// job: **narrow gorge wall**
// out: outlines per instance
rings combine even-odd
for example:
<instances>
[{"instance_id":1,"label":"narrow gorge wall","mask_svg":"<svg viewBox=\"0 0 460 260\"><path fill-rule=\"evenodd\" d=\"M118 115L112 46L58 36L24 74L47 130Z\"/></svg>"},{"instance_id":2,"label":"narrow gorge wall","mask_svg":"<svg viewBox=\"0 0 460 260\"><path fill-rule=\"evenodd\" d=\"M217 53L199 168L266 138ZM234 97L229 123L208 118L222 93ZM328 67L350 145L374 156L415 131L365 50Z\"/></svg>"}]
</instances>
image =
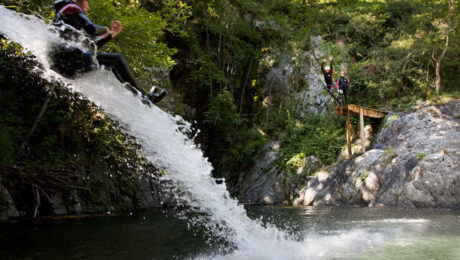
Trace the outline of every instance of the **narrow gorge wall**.
<instances>
[{"instance_id":1,"label":"narrow gorge wall","mask_svg":"<svg viewBox=\"0 0 460 260\"><path fill-rule=\"evenodd\" d=\"M311 49L294 57L277 53L281 57L279 63L273 66L266 75L266 82L265 92L267 96L267 103L275 108L288 104L293 104L297 114L304 116L329 113L333 108L333 98L326 92L326 88L320 67L320 61L326 55L319 49L324 40L319 36L311 37ZM266 144L255 158L254 166L246 172L241 174L237 183L232 192L239 197L240 202L246 203L269 204L291 204L295 196L298 180L306 179L307 175L317 170L323 166L320 160L314 156L307 157L299 169L295 180L286 177L287 173L277 165L278 153L281 145L279 141L274 141Z\"/></svg>"}]
</instances>

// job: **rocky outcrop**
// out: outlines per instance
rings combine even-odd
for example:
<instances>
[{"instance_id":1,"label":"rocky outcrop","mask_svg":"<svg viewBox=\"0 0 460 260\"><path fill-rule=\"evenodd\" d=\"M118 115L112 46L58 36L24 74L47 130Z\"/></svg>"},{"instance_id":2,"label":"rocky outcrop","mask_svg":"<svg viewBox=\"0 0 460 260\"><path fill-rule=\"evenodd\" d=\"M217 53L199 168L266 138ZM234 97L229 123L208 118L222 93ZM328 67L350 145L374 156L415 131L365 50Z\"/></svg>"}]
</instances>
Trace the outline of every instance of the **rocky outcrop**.
<instances>
[{"instance_id":1,"label":"rocky outcrop","mask_svg":"<svg viewBox=\"0 0 460 260\"><path fill-rule=\"evenodd\" d=\"M291 56L278 54L281 58L275 66L274 61L266 63L274 63L270 70L266 75L266 84L265 88L266 98L266 103L270 105L277 106L285 102L290 102L294 101L300 114L312 114L324 113L327 109L329 104L333 103L332 97L327 94L325 90L325 84L321 74L320 66L317 61L324 57L324 53L318 50L323 41L321 37L311 37L311 42L312 50L301 53L294 57Z\"/></svg>"},{"instance_id":2,"label":"rocky outcrop","mask_svg":"<svg viewBox=\"0 0 460 260\"><path fill-rule=\"evenodd\" d=\"M377 138L373 149L352 159L340 162L330 167L327 171L319 172L309 184L300 191L298 196L294 201L294 205L355 205L412 207L460 207L460 120L453 115L460 112L458 108L460 101L456 101L440 107L428 106L401 117L391 115L386 125Z\"/></svg>"},{"instance_id":3,"label":"rocky outcrop","mask_svg":"<svg viewBox=\"0 0 460 260\"><path fill-rule=\"evenodd\" d=\"M98 168L94 168L86 175L82 175L83 180L79 183L75 183L76 188L72 189L57 186L49 190L24 190L11 187L10 192L4 186L0 186L0 221L4 221L14 217L39 215L37 216L52 215L57 216L105 213L139 211L149 210L153 208L168 207L177 205L178 200L174 194L173 189L174 187L170 181L160 179L156 176L152 175L138 175L133 178L126 178L122 176L114 177L117 175ZM35 194L40 198L34 197Z\"/></svg>"},{"instance_id":4,"label":"rocky outcrop","mask_svg":"<svg viewBox=\"0 0 460 260\"><path fill-rule=\"evenodd\" d=\"M18 217L19 213L15 206L15 205L9 193L4 187L0 185L0 221L3 221L8 219L11 217Z\"/></svg>"},{"instance_id":5,"label":"rocky outcrop","mask_svg":"<svg viewBox=\"0 0 460 260\"><path fill-rule=\"evenodd\" d=\"M239 196L239 201L243 203L270 204L276 204L280 203L284 200L283 191L279 182L280 173L278 167L276 167L274 163L277 157L279 150L280 142L269 142L262 148L260 153L255 158L255 165L245 174L240 175L240 179L239 179L235 189L238 191Z\"/></svg>"},{"instance_id":6,"label":"rocky outcrop","mask_svg":"<svg viewBox=\"0 0 460 260\"><path fill-rule=\"evenodd\" d=\"M316 171L323 166L320 160L314 156L309 156L304 159L301 167L299 167L294 177L278 166L276 162L280 146L280 142L268 142L261 150L254 160L256 164L247 172L241 174L237 184L234 189L238 196L240 203L264 204L268 205L277 204L291 204L294 198L296 188L300 185L299 181L303 184L308 175Z\"/></svg>"},{"instance_id":7,"label":"rocky outcrop","mask_svg":"<svg viewBox=\"0 0 460 260\"><path fill-rule=\"evenodd\" d=\"M326 56L320 49L323 42L322 36L310 37L311 50L300 53L294 57L275 52L265 58L264 62L270 65L270 69L266 75L265 98L264 105L280 108L284 104L294 102L300 115L325 113L333 103L333 99L325 90L325 85L318 61ZM279 142L270 142L261 149L260 153L254 158L255 164L249 171L240 174L237 184L232 189L242 203L270 204L291 204L295 196L297 187L304 185L310 174L316 171L323 166L320 160L313 156L305 158L302 165L294 176L285 172L276 163L277 155L279 148ZM272 56L280 57L277 63Z\"/></svg>"}]
</instances>

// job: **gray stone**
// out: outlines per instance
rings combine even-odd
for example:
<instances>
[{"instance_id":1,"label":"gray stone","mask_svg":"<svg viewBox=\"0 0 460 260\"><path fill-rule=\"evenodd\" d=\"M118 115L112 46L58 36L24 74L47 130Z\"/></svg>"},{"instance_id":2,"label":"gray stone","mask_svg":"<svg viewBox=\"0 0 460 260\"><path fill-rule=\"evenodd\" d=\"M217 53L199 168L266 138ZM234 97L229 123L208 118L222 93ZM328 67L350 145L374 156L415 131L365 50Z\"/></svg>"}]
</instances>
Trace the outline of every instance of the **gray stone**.
<instances>
[{"instance_id":1,"label":"gray stone","mask_svg":"<svg viewBox=\"0 0 460 260\"><path fill-rule=\"evenodd\" d=\"M446 114L447 115L459 118L460 116L460 102L458 99L457 101L453 101L449 102L443 106L441 108L442 113Z\"/></svg>"},{"instance_id":2,"label":"gray stone","mask_svg":"<svg viewBox=\"0 0 460 260\"><path fill-rule=\"evenodd\" d=\"M16 208L12 198L10 194L7 189L0 185L0 221L4 221L7 220L12 217L17 217L20 215L17 209Z\"/></svg>"},{"instance_id":3,"label":"gray stone","mask_svg":"<svg viewBox=\"0 0 460 260\"><path fill-rule=\"evenodd\" d=\"M76 214L78 215L83 213L83 210L81 202L77 191L76 190L72 190L68 195L65 202L69 214Z\"/></svg>"},{"instance_id":4,"label":"gray stone","mask_svg":"<svg viewBox=\"0 0 460 260\"><path fill-rule=\"evenodd\" d=\"M276 204L281 203L284 199L285 189L279 178L282 175L277 167L273 166L276 159L280 144L279 142L268 142L261 150L255 158L255 165L246 173L242 173L240 176L239 182L236 187L238 194L239 201L243 203L272 204Z\"/></svg>"},{"instance_id":5,"label":"gray stone","mask_svg":"<svg viewBox=\"0 0 460 260\"><path fill-rule=\"evenodd\" d=\"M314 48L316 48L320 46L322 44L323 40L321 36L319 35L317 36L311 36L311 41Z\"/></svg>"},{"instance_id":6,"label":"gray stone","mask_svg":"<svg viewBox=\"0 0 460 260\"><path fill-rule=\"evenodd\" d=\"M50 202L53 209L53 213L56 215L60 216L61 215L65 215L67 214L67 210L61 193L54 193L56 194L52 194L50 198L51 199Z\"/></svg>"},{"instance_id":7,"label":"gray stone","mask_svg":"<svg viewBox=\"0 0 460 260\"><path fill-rule=\"evenodd\" d=\"M315 156L308 156L303 160L302 165L301 167L297 169L297 174L305 177L307 175L311 173L313 173L320 169L323 165L320 159Z\"/></svg>"},{"instance_id":8,"label":"gray stone","mask_svg":"<svg viewBox=\"0 0 460 260\"><path fill-rule=\"evenodd\" d=\"M329 105L333 103L332 97L325 92L325 85L321 71L320 66L317 61L324 57L324 53L319 50L322 40L320 36L310 38L313 48L313 50L301 53L297 56L293 57L281 54L276 50L264 58L266 63L273 63L274 57L278 56L280 61L270 69L266 76L266 83L265 90L266 96L264 100L265 105L275 107L278 109L281 104L290 103L294 100L297 105L297 110L301 115L325 113Z\"/></svg>"}]
</instances>

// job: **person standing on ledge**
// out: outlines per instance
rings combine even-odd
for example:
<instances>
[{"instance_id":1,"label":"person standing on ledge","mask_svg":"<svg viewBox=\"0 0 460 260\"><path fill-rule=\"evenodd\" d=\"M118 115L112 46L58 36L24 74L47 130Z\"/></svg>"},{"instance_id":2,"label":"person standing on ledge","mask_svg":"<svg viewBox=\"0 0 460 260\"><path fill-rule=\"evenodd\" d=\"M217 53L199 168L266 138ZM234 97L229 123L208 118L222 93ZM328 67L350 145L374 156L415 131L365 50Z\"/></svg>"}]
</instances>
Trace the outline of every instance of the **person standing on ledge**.
<instances>
[{"instance_id":1,"label":"person standing on ledge","mask_svg":"<svg viewBox=\"0 0 460 260\"><path fill-rule=\"evenodd\" d=\"M341 70L339 79L337 81L337 87L339 91L340 94L343 95L345 103L344 104L344 105L348 104L347 99L347 90L350 85L350 81L346 78L345 73L346 72L342 71Z\"/></svg>"},{"instance_id":2,"label":"person standing on ledge","mask_svg":"<svg viewBox=\"0 0 460 260\"><path fill-rule=\"evenodd\" d=\"M333 56L329 57L330 65L328 66L324 66L324 65L327 61L325 58L322 64L321 63L321 68L323 73L325 82L327 86L327 91L330 91L328 92L333 93L334 88L333 77Z\"/></svg>"},{"instance_id":3,"label":"person standing on ledge","mask_svg":"<svg viewBox=\"0 0 460 260\"><path fill-rule=\"evenodd\" d=\"M120 21L113 21L110 28L92 23L86 14L90 9L89 0L56 0L54 4L55 10L55 24L63 23L72 27L77 30L83 30L86 34L97 37L95 41L97 47L101 47L113 38L115 38L122 30L122 25ZM125 87L137 95L138 85L132 72L129 68L125 59L120 53L109 53L99 52L95 53L83 52L79 55L78 50L62 50L57 52L57 68L59 71L72 73L72 66L69 66L69 62L76 56L80 56L82 61L74 61L78 63L83 63L87 70L92 67L92 55L96 55L97 61L101 64L111 69L120 82L124 83ZM142 93L143 98L150 100L153 104L158 102L167 94L164 88L159 94L155 93L156 88L154 86L148 93Z\"/></svg>"}]
</instances>

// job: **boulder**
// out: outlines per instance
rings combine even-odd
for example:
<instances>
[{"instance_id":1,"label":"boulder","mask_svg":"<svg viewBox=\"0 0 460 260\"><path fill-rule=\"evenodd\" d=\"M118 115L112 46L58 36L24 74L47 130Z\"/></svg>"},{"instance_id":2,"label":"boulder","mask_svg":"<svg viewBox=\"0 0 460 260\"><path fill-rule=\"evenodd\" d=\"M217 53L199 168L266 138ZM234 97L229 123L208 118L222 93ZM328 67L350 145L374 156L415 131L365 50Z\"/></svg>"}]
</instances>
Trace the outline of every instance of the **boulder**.
<instances>
[{"instance_id":1,"label":"boulder","mask_svg":"<svg viewBox=\"0 0 460 260\"><path fill-rule=\"evenodd\" d=\"M279 179L282 174L280 174L279 170L274 164L279 151L280 143L278 142L268 142L261 150L255 158L255 165L246 173L241 174L236 189L238 193L238 198L241 203L272 204L276 204L281 203L284 199L283 195L284 191Z\"/></svg>"},{"instance_id":2,"label":"boulder","mask_svg":"<svg viewBox=\"0 0 460 260\"><path fill-rule=\"evenodd\" d=\"M80 198L79 197L77 190L71 190L66 198L65 202L67 206L68 213L71 214L82 214L83 212L83 210Z\"/></svg>"},{"instance_id":3,"label":"boulder","mask_svg":"<svg viewBox=\"0 0 460 260\"><path fill-rule=\"evenodd\" d=\"M442 113L444 113L444 114L458 118L460 118L460 103L457 99L457 101L451 101L446 104L443 106L441 108Z\"/></svg>"},{"instance_id":4,"label":"boulder","mask_svg":"<svg viewBox=\"0 0 460 260\"><path fill-rule=\"evenodd\" d=\"M11 196L6 188L0 185L0 221L4 221L7 220L12 217L17 217L19 216L19 212L16 208Z\"/></svg>"},{"instance_id":5,"label":"boulder","mask_svg":"<svg viewBox=\"0 0 460 260\"><path fill-rule=\"evenodd\" d=\"M56 215L60 216L61 215L66 215L67 213L67 209L63 198L62 193L58 192L60 193L54 193L54 194L50 196L50 202L53 209L53 213Z\"/></svg>"}]
</instances>

